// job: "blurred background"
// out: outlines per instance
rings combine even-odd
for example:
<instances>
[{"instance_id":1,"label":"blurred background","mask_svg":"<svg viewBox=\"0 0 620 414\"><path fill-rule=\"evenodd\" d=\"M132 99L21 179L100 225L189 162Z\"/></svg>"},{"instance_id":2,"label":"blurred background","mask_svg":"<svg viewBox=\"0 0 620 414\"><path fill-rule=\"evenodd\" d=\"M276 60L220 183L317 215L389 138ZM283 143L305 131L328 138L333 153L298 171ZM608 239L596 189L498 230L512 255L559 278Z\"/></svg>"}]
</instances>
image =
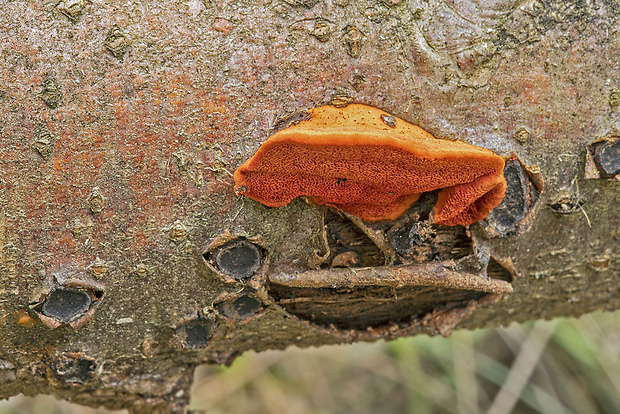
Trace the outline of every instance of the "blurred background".
<instances>
[{"instance_id":1,"label":"blurred background","mask_svg":"<svg viewBox=\"0 0 620 414\"><path fill-rule=\"evenodd\" d=\"M317 413L538 413L620 413L620 312L590 314L577 319L564 319L512 325L506 328L456 332L449 338L419 336L389 342L363 343L347 346L328 346L304 350L293 348L283 351L243 354L231 367L203 366L197 370L190 408L211 414L226 413ZM33 398L17 396L0 403L0 414L103 414L111 411L91 409L60 401L48 396Z\"/></svg>"}]
</instances>

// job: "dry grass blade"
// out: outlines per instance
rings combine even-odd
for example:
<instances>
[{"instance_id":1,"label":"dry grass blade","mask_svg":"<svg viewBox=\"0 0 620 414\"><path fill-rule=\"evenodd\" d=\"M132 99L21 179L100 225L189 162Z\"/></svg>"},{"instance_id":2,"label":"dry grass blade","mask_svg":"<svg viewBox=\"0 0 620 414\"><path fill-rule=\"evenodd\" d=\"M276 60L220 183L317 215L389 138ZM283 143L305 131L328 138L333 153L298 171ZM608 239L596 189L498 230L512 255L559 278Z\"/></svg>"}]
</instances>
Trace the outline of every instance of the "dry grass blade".
<instances>
[{"instance_id":1,"label":"dry grass blade","mask_svg":"<svg viewBox=\"0 0 620 414\"><path fill-rule=\"evenodd\" d=\"M489 414L499 414L510 413L517 402L531 375L536 367L539 363L547 343L553 334L553 326L549 327L541 324L535 324L528 336L527 340L523 344L519 353L512 366L512 368L502 388L496 397L493 403L487 412Z\"/></svg>"}]
</instances>

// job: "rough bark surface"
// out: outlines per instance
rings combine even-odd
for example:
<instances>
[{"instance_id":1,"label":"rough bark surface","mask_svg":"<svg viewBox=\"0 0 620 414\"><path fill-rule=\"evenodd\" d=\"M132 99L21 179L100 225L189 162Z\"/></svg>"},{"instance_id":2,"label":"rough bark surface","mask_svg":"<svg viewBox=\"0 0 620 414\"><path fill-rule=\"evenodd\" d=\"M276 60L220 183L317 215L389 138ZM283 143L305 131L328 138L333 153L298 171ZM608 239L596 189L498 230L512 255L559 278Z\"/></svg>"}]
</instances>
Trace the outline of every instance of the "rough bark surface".
<instances>
[{"instance_id":1,"label":"rough bark surface","mask_svg":"<svg viewBox=\"0 0 620 414\"><path fill-rule=\"evenodd\" d=\"M244 351L389 338L421 332L448 335L453 328L472 329L528 320L620 308L620 182L613 177L618 161L618 107L620 103L619 6L616 0L391 1L303 0L257 1L137 1L67 0L39 2L0 0L0 397L49 393L81 404L146 412L183 412L195 367L202 363L228 363ZM515 176L512 185L524 190L524 209L508 230L492 222L459 230L425 227L405 221L370 225L299 200L281 208L268 208L233 194L232 172L257 149L281 120L294 113L328 103L345 104L350 101L373 105L423 128L439 138L464 140L540 170ZM257 257L258 265L241 276L226 270L226 257L236 246ZM360 248L333 253L347 241ZM605 147L588 147L598 139Z\"/></svg>"}]
</instances>

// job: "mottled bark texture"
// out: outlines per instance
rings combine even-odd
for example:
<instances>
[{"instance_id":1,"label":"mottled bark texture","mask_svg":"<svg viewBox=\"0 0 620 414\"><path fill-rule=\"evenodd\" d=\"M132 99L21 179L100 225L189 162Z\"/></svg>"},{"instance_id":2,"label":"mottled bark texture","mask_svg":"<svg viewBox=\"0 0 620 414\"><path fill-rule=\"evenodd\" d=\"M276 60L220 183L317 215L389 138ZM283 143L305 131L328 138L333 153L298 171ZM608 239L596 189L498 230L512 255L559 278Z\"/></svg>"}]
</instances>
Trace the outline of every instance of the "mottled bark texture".
<instances>
[{"instance_id":1,"label":"mottled bark texture","mask_svg":"<svg viewBox=\"0 0 620 414\"><path fill-rule=\"evenodd\" d=\"M391 338L421 332L448 335L451 330L504 325L510 322L619 309L620 240L618 112L620 101L620 50L617 0L375 1L207 1L0 0L0 396L47 393L89 406L126 407L136 412L182 412L196 364L230 362L243 351ZM490 149L508 158L509 198L486 222L466 228L434 226L427 218L434 201L431 193L396 222L371 224L298 200L283 208L268 208L233 193L232 173L289 115L329 103L337 105L358 102L381 108L444 139L458 139Z\"/></svg>"}]
</instances>

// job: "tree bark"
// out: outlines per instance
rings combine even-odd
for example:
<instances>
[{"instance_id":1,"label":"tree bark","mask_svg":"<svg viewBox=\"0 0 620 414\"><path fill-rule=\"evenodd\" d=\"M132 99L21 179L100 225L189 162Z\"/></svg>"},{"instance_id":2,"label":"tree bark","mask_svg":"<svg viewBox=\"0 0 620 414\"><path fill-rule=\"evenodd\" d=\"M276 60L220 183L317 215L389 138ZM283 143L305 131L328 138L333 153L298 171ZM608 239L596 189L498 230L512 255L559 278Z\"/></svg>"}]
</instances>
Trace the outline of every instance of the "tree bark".
<instances>
[{"instance_id":1,"label":"tree bark","mask_svg":"<svg viewBox=\"0 0 620 414\"><path fill-rule=\"evenodd\" d=\"M295 0L250 2L182 0L168 2L77 0L34 2L2 0L0 10L0 211L0 396L47 393L81 404L142 412L183 412L195 366L204 363L229 363L244 351L374 340L422 333L448 335L454 329L470 329L619 308L620 208L618 107L620 103L618 1L472 1L468 3L412 0L367 2ZM327 104L344 106L351 101L374 106L425 129L439 139L460 140L492 150L505 157L509 198L484 221L465 228L425 223L432 194L394 222L367 223L347 214L298 199L284 207L270 208L234 194L232 174L289 115Z\"/></svg>"}]
</instances>

